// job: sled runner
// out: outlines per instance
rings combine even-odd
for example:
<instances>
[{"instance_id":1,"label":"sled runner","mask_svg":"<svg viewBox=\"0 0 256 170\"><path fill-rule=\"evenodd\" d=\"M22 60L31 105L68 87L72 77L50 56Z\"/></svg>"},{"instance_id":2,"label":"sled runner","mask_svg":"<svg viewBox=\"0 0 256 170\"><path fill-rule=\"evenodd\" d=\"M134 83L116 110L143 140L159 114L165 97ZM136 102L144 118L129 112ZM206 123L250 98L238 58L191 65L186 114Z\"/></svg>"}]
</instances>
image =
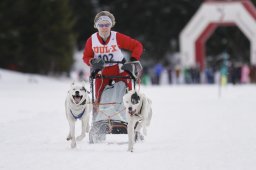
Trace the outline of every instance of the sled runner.
<instances>
[{"instance_id":1,"label":"sled runner","mask_svg":"<svg viewBox=\"0 0 256 170\"><path fill-rule=\"evenodd\" d=\"M128 79L132 82L132 89L135 89L136 84L139 80L142 73L142 67L139 61L130 62L120 61L115 61L105 62L102 60L98 60L97 63L93 63L93 65L91 69L90 84L92 96L93 108L92 124L91 128L89 132L89 143L96 143L105 140L107 134L127 134L127 120L125 110L123 103L123 97L127 91L128 88L126 84L123 80ZM124 76L106 76L99 73L104 69L105 64L118 64L123 71L129 73ZM117 81L113 81L108 85L106 85L101 95L100 99L95 99L95 87L94 89L96 79L107 79L111 80L122 79Z\"/></svg>"}]
</instances>

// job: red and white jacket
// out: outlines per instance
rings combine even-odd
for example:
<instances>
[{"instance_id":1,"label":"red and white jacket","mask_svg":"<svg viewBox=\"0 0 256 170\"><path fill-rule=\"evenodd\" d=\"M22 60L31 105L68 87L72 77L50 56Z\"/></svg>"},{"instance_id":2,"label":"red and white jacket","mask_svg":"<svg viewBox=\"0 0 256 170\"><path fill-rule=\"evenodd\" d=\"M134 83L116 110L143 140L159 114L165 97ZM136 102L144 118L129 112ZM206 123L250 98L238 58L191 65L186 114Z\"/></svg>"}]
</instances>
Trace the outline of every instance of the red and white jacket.
<instances>
[{"instance_id":1,"label":"red and white jacket","mask_svg":"<svg viewBox=\"0 0 256 170\"><path fill-rule=\"evenodd\" d=\"M99 33L97 33L93 34L87 41L85 45L85 47L83 55L83 61L88 65L90 65L90 61L91 59L100 55L105 55L105 57L109 57L109 54L114 54L116 58L115 60L119 60L123 58L121 51L122 49L127 50L131 52L131 57L135 58L135 59L139 60L141 55L143 51L143 47L141 43L138 41L126 35L122 34L118 32L111 31L111 34L105 43L101 37L100 38Z\"/></svg>"}]
</instances>

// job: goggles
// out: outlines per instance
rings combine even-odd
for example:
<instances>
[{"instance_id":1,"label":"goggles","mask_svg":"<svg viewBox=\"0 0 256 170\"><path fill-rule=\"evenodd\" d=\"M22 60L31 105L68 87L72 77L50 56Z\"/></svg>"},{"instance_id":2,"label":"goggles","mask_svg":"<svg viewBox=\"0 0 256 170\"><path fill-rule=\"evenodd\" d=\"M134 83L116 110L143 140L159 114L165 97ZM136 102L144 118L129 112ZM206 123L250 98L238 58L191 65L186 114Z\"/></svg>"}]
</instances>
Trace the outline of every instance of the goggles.
<instances>
[{"instance_id":1,"label":"goggles","mask_svg":"<svg viewBox=\"0 0 256 170\"><path fill-rule=\"evenodd\" d=\"M101 27L101 28L105 26L106 27L112 26L112 20L107 16L102 16L100 17L99 17L95 24L97 27ZM108 21L109 22L109 26L108 24L102 24L98 23L101 21Z\"/></svg>"},{"instance_id":2,"label":"goggles","mask_svg":"<svg viewBox=\"0 0 256 170\"><path fill-rule=\"evenodd\" d=\"M107 27L107 28L111 26L111 24L109 23L105 24L98 24L97 26L101 28L106 27Z\"/></svg>"}]
</instances>

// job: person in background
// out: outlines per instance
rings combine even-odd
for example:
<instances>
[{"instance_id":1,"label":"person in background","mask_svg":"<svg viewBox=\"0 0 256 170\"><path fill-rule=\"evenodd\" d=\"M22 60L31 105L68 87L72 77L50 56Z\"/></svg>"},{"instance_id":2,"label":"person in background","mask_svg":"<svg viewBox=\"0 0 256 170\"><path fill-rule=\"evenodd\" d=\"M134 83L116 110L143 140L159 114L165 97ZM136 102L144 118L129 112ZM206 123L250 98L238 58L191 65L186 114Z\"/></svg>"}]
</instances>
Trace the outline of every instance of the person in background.
<instances>
[{"instance_id":1,"label":"person in background","mask_svg":"<svg viewBox=\"0 0 256 170\"><path fill-rule=\"evenodd\" d=\"M122 49L132 52L131 53L130 61L135 61L140 60L143 50L143 46L139 41L132 38L124 34L110 30L115 26L115 16L108 11L101 11L95 16L94 23L94 27L99 31L91 35L86 42L84 51L83 55L83 59L84 63L90 66L96 61L100 59L106 61L125 61L124 57L122 53ZM105 86L113 81L117 82L120 81L124 81L130 90L132 85L130 79L116 79L112 80L108 79L95 79L95 92L96 102L100 101L101 94ZM119 69L119 64L106 64L101 74L107 76L111 75L114 76L123 76L129 74Z\"/></svg>"},{"instance_id":2,"label":"person in background","mask_svg":"<svg viewBox=\"0 0 256 170\"><path fill-rule=\"evenodd\" d=\"M155 82L155 84L159 85L160 83L160 79L161 75L164 70L164 68L162 64L161 63L157 63L154 67L155 79L156 77Z\"/></svg>"},{"instance_id":3,"label":"person in background","mask_svg":"<svg viewBox=\"0 0 256 170\"><path fill-rule=\"evenodd\" d=\"M241 83L245 84L250 83L250 75L249 77L250 73L250 66L249 68L248 64L244 64L241 69Z\"/></svg>"}]
</instances>

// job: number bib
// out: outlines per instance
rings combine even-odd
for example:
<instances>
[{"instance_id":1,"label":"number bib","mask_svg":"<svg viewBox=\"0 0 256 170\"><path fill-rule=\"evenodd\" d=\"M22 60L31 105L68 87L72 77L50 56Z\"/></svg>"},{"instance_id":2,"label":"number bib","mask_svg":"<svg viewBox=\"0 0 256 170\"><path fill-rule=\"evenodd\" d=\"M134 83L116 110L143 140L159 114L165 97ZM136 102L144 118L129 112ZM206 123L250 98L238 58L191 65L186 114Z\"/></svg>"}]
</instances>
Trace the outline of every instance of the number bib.
<instances>
[{"instance_id":1,"label":"number bib","mask_svg":"<svg viewBox=\"0 0 256 170\"><path fill-rule=\"evenodd\" d=\"M92 48L94 52L94 58L100 58L104 60L105 61L122 61L123 57L123 55L120 48L118 47L116 37L116 32L112 31L111 32L111 36L109 41L108 44L105 45L101 44L99 40L98 41L97 33L94 33L92 36ZM110 66L114 64L106 64L106 66Z\"/></svg>"}]
</instances>

